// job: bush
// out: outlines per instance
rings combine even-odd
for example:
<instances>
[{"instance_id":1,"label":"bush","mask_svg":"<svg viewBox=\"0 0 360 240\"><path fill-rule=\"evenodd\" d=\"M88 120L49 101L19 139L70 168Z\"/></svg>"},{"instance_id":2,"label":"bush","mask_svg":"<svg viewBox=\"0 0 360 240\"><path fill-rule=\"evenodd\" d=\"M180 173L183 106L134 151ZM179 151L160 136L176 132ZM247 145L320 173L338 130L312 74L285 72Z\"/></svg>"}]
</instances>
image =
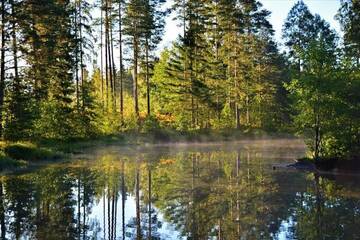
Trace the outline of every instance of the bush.
<instances>
[{"instance_id":1,"label":"bush","mask_svg":"<svg viewBox=\"0 0 360 240\"><path fill-rule=\"evenodd\" d=\"M46 149L38 148L34 145L32 144L20 143L17 143L6 146L4 149L5 154L9 157L13 159L20 160L32 161L41 160L48 159L46 160L55 159L61 157L59 153L54 153L51 151Z\"/></svg>"},{"instance_id":2,"label":"bush","mask_svg":"<svg viewBox=\"0 0 360 240\"><path fill-rule=\"evenodd\" d=\"M17 167L23 164L23 162L19 161L17 161L13 159L8 156L2 151L0 151L0 171L2 171L7 168Z\"/></svg>"},{"instance_id":3,"label":"bush","mask_svg":"<svg viewBox=\"0 0 360 240\"><path fill-rule=\"evenodd\" d=\"M151 116L147 116L144 121L142 127L142 131L143 133L154 132L155 132L161 129L159 122L155 116L149 115Z\"/></svg>"}]
</instances>

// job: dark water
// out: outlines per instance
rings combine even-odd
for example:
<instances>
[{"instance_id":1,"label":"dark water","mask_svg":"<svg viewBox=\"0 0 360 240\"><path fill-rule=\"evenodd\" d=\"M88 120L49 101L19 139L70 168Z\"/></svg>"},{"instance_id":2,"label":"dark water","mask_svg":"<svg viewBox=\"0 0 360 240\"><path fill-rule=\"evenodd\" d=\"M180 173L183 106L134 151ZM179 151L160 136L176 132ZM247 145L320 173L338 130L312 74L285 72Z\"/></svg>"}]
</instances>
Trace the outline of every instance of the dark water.
<instances>
[{"instance_id":1,"label":"dark water","mask_svg":"<svg viewBox=\"0 0 360 240\"><path fill-rule=\"evenodd\" d=\"M331 179L308 173L271 169L274 163L292 162L296 158L305 155L305 149L299 141L271 140L273 141L256 141L206 145L151 146L137 147L104 147L89 150L69 163L54 164L25 173L20 173L1 177L0 194L0 218L2 239L230 239L360 239L360 191L357 177L345 175Z\"/></svg>"}]
</instances>

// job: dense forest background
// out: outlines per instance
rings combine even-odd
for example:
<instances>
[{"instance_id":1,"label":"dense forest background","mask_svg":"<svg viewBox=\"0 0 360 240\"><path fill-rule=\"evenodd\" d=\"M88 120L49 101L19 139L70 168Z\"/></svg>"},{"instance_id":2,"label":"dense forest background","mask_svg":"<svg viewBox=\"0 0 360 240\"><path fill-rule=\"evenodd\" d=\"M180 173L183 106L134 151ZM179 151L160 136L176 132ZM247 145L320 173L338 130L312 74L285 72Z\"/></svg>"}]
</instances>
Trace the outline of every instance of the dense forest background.
<instances>
[{"instance_id":1,"label":"dense forest background","mask_svg":"<svg viewBox=\"0 0 360 240\"><path fill-rule=\"evenodd\" d=\"M313 15L302 1L297 2L289 13L283 27L283 37L287 49L282 53L274 39L274 31L268 20L270 14L257 0L173 0L171 9L164 7L166 0L103 0L94 2L82 0L2 0L0 8L0 134L5 140L58 139L80 138L111 134L132 130L144 132L162 129L185 131L204 129L263 129L267 131L296 132L308 139L315 158L322 156L345 155L357 153L360 142L360 0L343 0L336 17L341 24L344 34L341 38L320 15ZM183 31L170 48L163 50L159 57L157 48L163 36L166 17L172 11L181 24Z\"/></svg>"}]
</instances>

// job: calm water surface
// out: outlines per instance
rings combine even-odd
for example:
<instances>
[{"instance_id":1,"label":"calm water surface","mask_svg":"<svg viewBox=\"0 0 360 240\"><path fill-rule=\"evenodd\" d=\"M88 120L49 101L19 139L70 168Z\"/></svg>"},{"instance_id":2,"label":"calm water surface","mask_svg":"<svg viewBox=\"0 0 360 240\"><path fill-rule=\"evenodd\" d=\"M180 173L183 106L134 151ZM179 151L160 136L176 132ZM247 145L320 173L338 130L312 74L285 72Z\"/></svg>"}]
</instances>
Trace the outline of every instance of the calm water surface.
<instances>
[{"instance_id":1,"label":"calm water surface","mask_svg":"<svg viewBox=\"0 0 360 240\"><path fill-rule=\"evenodd\" d=\"M270 141L246 141L221 144L204 144L130 147L102 147L86 150L86 154L79 155L71 162L51 165L28 172L2 176L0 183L0 211L1 239L173 239L313 239L360 239L360 195L359 178L347 175L322 177L309 173L272 169L273 164L292 162L296 158L304 156L305 148L299 140L272 140Z\"/></svg>"}]
</instances>

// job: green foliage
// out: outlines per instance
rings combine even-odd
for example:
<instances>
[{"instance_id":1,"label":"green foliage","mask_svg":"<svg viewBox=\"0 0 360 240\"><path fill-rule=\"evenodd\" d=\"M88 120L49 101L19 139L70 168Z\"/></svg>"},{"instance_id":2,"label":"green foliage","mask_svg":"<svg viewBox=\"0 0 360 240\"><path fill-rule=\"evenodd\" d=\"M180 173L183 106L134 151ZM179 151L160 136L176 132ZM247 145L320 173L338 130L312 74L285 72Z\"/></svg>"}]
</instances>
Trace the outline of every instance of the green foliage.
<instances>
[{"instance_id":1,"label":"green foliage","mask_svg":"<svg viewBox=\"0 0 360 240\"><path fill-rule=\"evenodd\" d=\"M146 133L151 132L157 132L155 131L160 130L160 126L159 122L155 116L151 115L149 116L147 116L142 124L142 129L141 127L142 132Z\"/></svg>"},{"instance_id":2,"label":"green foliage","mask_svg":"<svg viewBox=\"0 0 360 240\"><path fill-rule=\"evenodd\" d=\"M35 120L34 127L34 135L38 137L43 138L52 139L50 138L59 139L65 139L74 136L74 120L73 122L75 116L73 110L67 106L60 103L56 101L50 101L48 102L41 102L39 110L39 118Z\"/></svg>"},{"instance_id":3,"label":"green foliage","mask_svg":"<svg viewBox=\"0 0 360 240\"><path fill-rule=\"evenodd\" d=\"M34 161L47 160L56 159L60 157L61 157L59 153L54 153L53 151L46 149L37 147L36 145L27 143L13 143L15 144L10 144L5 147L4 149L4 153L9 157L13 159L19 160Z\"/></svg>"},{"instance_id":4,"label":"green foliage","mask_svg":"<svg viewBox=\"0 0 360 240\"><path fill-rule=\"evenodd\" d=\"M215 130L230 131L235 128L244 131L264 130L274 132L292 130L291 120L299 132L306 137L315 156L354 154L359 144L359 44L358 37L359 1L344 0L337 16L344 30L344 46L340 52L336 34L320 16L312 14L303 1L298 1L290 11L284 24L283 35L288 51L281 55L274 39L274 31L268 20L270 14L258 0L221 0L217 1L187 0L173 0L171 8L183 31L168 49L162 50L159 60L155 55L155 51L163 36L165 16L168 12L163 5L165 0L100 1L93 5L86 1L37 1L16 0L4 1L0 19L3 33L1 40L0 124L1 136L9 140L52 140L66 140L118 134L122 132L161 133L167 134L172 131L189 132L190 135ZM101 8L101 14L96 20L90 17L94 7ZM113 55L118 51L121 55L118 63ZM123 50L126 44L132 53ZM92 71L88 72L90 62Z\"/></svg>"},{"instance_id":5,"label":"green foliage","mask_svg":"<svg viewBox=\"0 0 360 240\"><path fill-rule=\"evenodd\" d=\"M355 112L358 107L358 102L354 104L359 98L357 91L358 78L356 75L358 69L352 67L348 62L346 55L341 54L337 47L336 36L328 24L318 16L314 16L315 28L312 30L316 37L312 40L308 39L306 44L306 48L300 48L294 44L291 50L295 52L301 62L301 68L293 72L293 80L286 86L292 96L295 110L294 119L294 123L298 130L305 138L315 159L334 156L344 157L356 153L359 140L359 118ZM292 18L301 18L301 14L292 16ZM347 96L351 95L352 101ZM294 65L299 64L295 62Z\"/></svg>"},{"instance_id":6,"label":"green foliage","mask_svg":"<svg viewBox=\"0 0 360 240\"><path fill-rule=\"evenodd\" d=\"M25 164L23 163L25 162L18 161L12 158L7 155L2 151L0 149L0 171L2 171L6 169L12 168L19 167Z\"/></svg>"}]
</instances>

